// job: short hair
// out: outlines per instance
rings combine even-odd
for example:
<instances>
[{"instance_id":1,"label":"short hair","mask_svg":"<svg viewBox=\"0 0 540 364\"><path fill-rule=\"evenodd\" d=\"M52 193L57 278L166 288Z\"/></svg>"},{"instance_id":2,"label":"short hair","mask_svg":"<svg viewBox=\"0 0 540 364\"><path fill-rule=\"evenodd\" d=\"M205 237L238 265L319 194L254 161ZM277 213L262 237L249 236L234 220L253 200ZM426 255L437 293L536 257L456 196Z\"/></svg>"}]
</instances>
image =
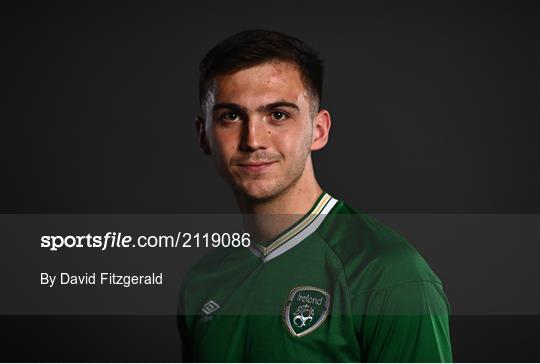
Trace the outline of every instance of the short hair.
<instances>
[{"instance_id":1,"label":"short hair","mask_svg":"<svg viewBox=\"0 0 540 364\"><path fill-rule=\"evenodd\" d=\"M298 67L304 86L313 99L314 111L318 111L322 96L323 72L323 63L316 51L299 39L281 32L255 29L239 32L225 39L212 48L206 55L200 63L199 94L199 100L202 109L210 85L216 76L230 74L240 70L259 65L267 62L278 61L291 62Z\"/></svg>"}]
</instances>

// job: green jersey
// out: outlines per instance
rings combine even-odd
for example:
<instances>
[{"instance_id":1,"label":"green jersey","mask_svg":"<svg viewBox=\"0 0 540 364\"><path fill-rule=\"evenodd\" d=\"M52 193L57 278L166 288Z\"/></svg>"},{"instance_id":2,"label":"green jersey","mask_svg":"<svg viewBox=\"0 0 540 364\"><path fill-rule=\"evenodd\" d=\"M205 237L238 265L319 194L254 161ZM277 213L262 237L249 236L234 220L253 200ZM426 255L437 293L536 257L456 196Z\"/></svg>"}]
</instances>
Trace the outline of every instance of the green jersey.
<instances>
[{"instance_id":1,"label":"green jersey","mask_svg":"<svg viewBox=\"0 0 540 364\"><path fill-rule=\"evenodd\" d=\"M448 319L448 304L440 281L417 251L402 237L376 220L323 193L309 212L267 244L252 243L249 248L225 248L213 250L192 268L181 285L179 322L185 359L191 361L250 362L336 362L368 361L378 362L447 362L452 360Z\"/></svg>"}]
</instances>

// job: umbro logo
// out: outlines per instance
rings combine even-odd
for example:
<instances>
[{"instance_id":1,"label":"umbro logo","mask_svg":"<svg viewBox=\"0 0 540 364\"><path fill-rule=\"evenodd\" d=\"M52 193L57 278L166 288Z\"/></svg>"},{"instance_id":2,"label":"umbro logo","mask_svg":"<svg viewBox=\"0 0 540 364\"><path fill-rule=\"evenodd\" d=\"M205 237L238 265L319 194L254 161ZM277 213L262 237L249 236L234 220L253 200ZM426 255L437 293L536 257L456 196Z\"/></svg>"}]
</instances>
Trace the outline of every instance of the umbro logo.
<instances>
[{"instance_id":1,"label":"umbro logo","mask_svg":"<svg viewBox=\"0 0 540 364\"><path fill-rule=\"evenodd\" d=\"M202 306L202 310L204 314L209 315L219 309L220 307L217 303L212 300L211 300L207 302Z\"/></svg>"}]
</instances>

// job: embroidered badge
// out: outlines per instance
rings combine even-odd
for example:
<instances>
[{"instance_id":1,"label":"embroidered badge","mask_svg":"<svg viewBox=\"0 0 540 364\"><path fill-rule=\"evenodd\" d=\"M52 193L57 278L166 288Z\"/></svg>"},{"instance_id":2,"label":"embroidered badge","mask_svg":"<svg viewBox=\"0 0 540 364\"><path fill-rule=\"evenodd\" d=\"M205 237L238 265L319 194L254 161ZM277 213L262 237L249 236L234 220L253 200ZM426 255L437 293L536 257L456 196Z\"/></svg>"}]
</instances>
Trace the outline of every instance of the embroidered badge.
<instances>
[{"instance_id":1,"label":"embroidered badge","mask_svg":"<svg viewBox=\"0 0 540 364\"><path fill-rule=\"evenodd\" d=\"M289 331L293 335L297 337L302 337L312 332L322 325L327 316L330 305L330 297L328 293L320 288L309 286L300 286L292 289L284 309L284 320Z\"/></svg>"}]
</instances>

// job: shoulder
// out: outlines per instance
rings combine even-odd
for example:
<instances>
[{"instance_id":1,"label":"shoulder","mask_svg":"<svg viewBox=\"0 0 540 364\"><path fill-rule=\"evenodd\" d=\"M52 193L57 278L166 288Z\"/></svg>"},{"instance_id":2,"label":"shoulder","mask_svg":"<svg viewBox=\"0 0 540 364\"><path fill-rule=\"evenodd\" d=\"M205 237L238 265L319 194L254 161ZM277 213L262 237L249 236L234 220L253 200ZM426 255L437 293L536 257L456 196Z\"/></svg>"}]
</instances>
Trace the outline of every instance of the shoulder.
<instances>
[{"instance_id":1,"label":"shoulder","mask_svg":"<svg viewBox=\"0 0 540 364\"><path fill-rule=\"evenodd\" d=\"M440 283L439 279L421 255L406 238L376 219L339 201L324 222L318 231L319 235L327 244L342 266L352 294L364 291L382 289L411 282L431 282Z\"/></svg>"},{"instance_id":2,"label":"shoulder","mask_svg":"<svg viewBox=\"0 0 540 364\"><path fill-rule=\"evenodd\" d=\"M232 259L239 253L240 249L234 248L226 248L220 247L218 248L212 248L195 263L187 272L182 280L181 291L189 291L193 286L200 288L204 287L206 281L214 274L220 271L224 265Z\"/></svg>"}]
</instances>

